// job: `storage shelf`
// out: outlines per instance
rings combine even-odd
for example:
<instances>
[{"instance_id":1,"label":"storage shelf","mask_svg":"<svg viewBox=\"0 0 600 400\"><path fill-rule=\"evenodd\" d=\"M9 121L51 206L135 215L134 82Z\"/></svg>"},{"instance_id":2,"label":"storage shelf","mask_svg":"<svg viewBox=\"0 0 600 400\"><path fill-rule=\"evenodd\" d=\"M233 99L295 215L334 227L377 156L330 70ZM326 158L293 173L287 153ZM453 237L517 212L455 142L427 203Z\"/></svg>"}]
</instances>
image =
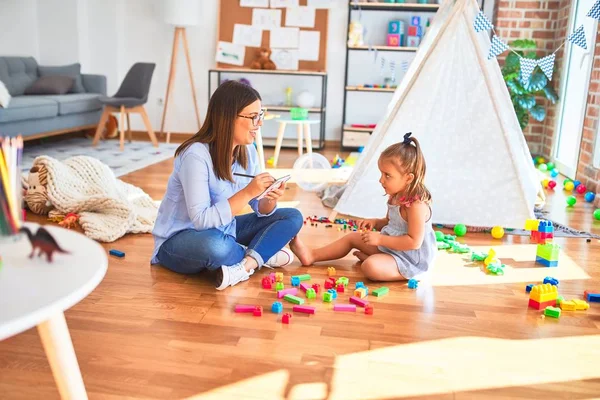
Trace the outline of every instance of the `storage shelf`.
<instances>
[{"instance_id":1,"label":"storage shelf","mask_svg":"<svg viewBox=\"0 0 600 400\"><path fill-rule=\"evenodd\" d=\"M348 49L353 50L363 51L368 50L388 51L407 52L415 52L419 49L417 47L395 46L389 46L377 45L375 46L348 46Z\"/></svg>"},{"instance_id":2,"label":"storage shelf","mask_svg":"<svg viewBox=\"0 0 600 400\"><path fill-rule=\"evenodd\" d=\"M263 70L244 68L215 68L208 71L227 73L235 73L258 74L262 74L285 75L300 75L321 76L325 76L326 72L293 70Z\"/></svg>"},{"instance_id":3,"label":"storage shelf","mask_svg":"<svg viewBox=\"0 0 600 400\"><path fill-rule=\"evenodd\" d=\"M363 10L376 10L389 11L393 10L402 11L409 11L436 12L439 8L439 4L427 4L405 3L396 3L374 2L352 2L351 0L350 5L351 9L356 10L360 9Z\"/></svg>"},{"instance_id":4,"label":"storage shelf","mask_svg":"<svg viewBox=\"0 0 600 400\"><path fill-rule=\"evenodd\" d=\"M284 106L275 106L263 105L263 108L266 108L268 112L271 111L289 112L294 107ZM310 113L320 113L325 110L325 108L321 109L322 108L309 108L308 111Z\"/></svg>"},{"instance_id":5,"label":"storage shelf","mask_svg":"<svg viewBox=\"0 0 600 400\"><path fill-rule=\"evenodd\" d=\"M395 92L396 88L369 88L354 86L346 86L346 90L349 91L370 92L386 92L391 93Z\"/></svg>"},{"instance_id":6,"label":"storage shelf","mask_svg":"<svg viewBox=\"0 0 600 400\"><path fill-rule=\"evenodd\" d=\"M349 125L344 125L343 131L365 132L373 132L375 128L367 128L357 127L353 127Z\"/></svg>"}]
</instances>

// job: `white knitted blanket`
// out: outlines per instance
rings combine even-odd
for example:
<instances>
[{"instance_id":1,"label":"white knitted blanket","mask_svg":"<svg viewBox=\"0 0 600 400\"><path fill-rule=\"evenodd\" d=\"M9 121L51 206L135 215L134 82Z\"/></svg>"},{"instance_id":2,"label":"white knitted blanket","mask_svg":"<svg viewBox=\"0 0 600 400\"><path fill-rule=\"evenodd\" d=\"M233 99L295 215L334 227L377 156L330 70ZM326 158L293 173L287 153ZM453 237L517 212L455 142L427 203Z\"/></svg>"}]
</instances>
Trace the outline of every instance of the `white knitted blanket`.
<instances>
[{"instance_id":1,"label":"white knitted blanket","mask_svg":"<svg viewBox=\"0 0 600 400\"><path fill-rule=\"evenodd\" d=\"M152 231L156 219L158 207L149 195L139 188L117 179L109 167L95 158L84 156L76 156L60 161L48 156L41 156L36 158L33 165L44 165L48 171L47 193L50 201L55 208L50 214L59 213L65 215L70 212L80 215L79 222L88 237L103 242L112 242L127 233L148 233Z\"/></svg>"}]
</instances>

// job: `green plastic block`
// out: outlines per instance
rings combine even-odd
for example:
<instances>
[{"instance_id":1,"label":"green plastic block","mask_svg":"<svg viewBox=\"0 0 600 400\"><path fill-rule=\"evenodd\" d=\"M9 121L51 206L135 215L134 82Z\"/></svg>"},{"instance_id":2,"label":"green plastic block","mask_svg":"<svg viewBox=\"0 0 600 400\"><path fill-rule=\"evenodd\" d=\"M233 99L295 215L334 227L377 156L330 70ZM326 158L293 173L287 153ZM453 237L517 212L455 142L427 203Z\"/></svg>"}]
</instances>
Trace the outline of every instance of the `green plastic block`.
<instances>
[{"instance_id":1,"label":"green plastic block","mask_svg":"<svg viewBox=\"0 0 600 400\"><path fill-rule=\"evenodd\" d=\"M386 294L388 294L389 290L390 289L386 287L383 287L373 290L372 294L377 297L380 297Z\"/></svg>"},{"instance_id":2,"label":"green plastic block","mask_svg":"<svg viewBox=\"0 0 600 400\"><path fill-rule=\"evenodd\" d=\"M444 242L437 242L437 249L440 250L445 250L450 248L451 246L448 244Z\"/></svg>"},{"instance_id":3,"label":"green plastic block","mask_svg":"<svg viewBox=\"0 0 600 400\"><path fill-rule=\"evenodd\" d=\"M447 242L454 242L456 240L456 236L448 234L446 236L445 234L444 240Z\"/></svg>"},{"instance_id":4,"label":"green plastic block","mask_svg":"<svg viewBox=\"0 0 600 400\"><path fill-rule=\"evenodd\" d=\"M456 242L450 246L452 246L452 252L462 254L470 252L470 248L466 245L464 245Z\"/></svg>"},{"instance_id":5,"label":"green plastic block","mask_svg":"<svg viewBox=\"0 0 600 400\"><path fill-rule=\"evenodd\" d=\"M308 274L305 274L301 275L297 275L293 277L297 277L302 283L302 281L306 281L311 279L311 276Z\"/></svg>"},{"instance_id":6,"label":"green plastic block","mask_svg":"<svg viewBox=\"0 0 600 400\"><path fill-rule=\"evenodd\" d=\"M556 244L549 243L545 244L537 244L536 256L543 258L549 261L558 261L559 257L560 250L560 246Z\"/></svg>"},{"instance_id":7,"label":"green plastic block","mask_svg":"<svg viewBox=\"0 0 600 400\"><path fill-rule=\"evenodd\" d=\"M562 296L558 296L556 302L557 305L560 305L563 300L564 302L564 297Z\"/></svg>"},{"instance_id":8,"label":"green plastic block","mask_svg":"<svg viewBox=\"0 0 600 400\"><path fill-rule=\"evenodd\" d=\"M486 268L487 271L492 274L497 275L504 275L504 269L502 269L506 266L503 264L490 263Z\"/></svg>"},{"instance_id":9,"label":"green plastic block","mask_svg":"<svg viewBox=\"0 0 600 400\"><path fill-rule=\"evenodd\" d=\"M277 282L275 286L275 290L277 291L282 290L284 289L284 285L283 282Z\"/></svg>"},{"instance_id":10,"label":"green plastic block","mask_svg":"<svg viewBox=\"0 0 600 400\"><path fill-rule=\"evenodd\" d=\"M315 299L316 297L316 293L314 289L312 288L308 288L306 292L306 297L309 299Z\"/></svg>"},{"instance_id":11,"label":"green plastic block","mask_svg":"<svg viewBox=\"0 0 600 400\"><path fill-rule=\"evenodd\" d=\"M295 304L300 305L304 303L304 301L303 299L296 296L290 294L286 294L284 297L284 300Z\"/></svg>"},{"instance_id":12,"label":"green plastic block","mask_svg":"<svg viewBox=\"0 0 600 400\"><path fill-rule=\"evenodd\" d=\"M326 302L331 302L332 300L332 294L328 292L324 292L323 295L323 301Z\"/></svg>"},{"instance_id":13,"label":"green plastic block","mask_svg":"<svg viewBox=\"0 0 600 400\"><path fill-rule=\"evenodd\" d=\"M341 277L337 279L336 284L336 285L343 284L345 286L347 286L349 282L349 279L346 277Z\"/></svg>"},{"instance_id":14,"label":"green plastic block","mask_svg":"<svg viewBox=\"0 0 600 400\"><path fill-rule=\"evenodd\" d=\"M559 318L561 314L561 309L557 307L547 306L544 311L544 315L547 316L555 318Z\"/></svg>"},{"instance_id":15,"label":"green plastic block","mask_svg":"<svg viewBox=\"0 0 600 400\"><path fill-rule=\"evenodd\" d=\"M436 239L436 241L443 241L445 237L444 233L440 231L435 231Z\"/></svg>"},{"instance_id":16,"label":"green plastic block","mask_svg":"<svg viewBox=\"0 0 600 400\"><path fill-rule=\"evenodd\" d=\"M484 261L487 256L488 256L486 253L472 252L471 257L471 261Z\"/></svg>"}]
</instances>

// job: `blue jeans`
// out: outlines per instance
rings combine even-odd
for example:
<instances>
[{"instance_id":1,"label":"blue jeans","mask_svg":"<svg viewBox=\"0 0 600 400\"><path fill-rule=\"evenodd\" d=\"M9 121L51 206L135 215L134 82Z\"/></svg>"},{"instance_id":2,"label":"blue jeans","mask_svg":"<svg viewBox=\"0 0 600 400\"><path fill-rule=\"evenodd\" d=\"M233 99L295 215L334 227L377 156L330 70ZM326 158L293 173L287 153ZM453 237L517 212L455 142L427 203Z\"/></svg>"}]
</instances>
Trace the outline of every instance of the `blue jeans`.
<instances>
[{"instance_id":1,"label":"blue jeans","mask_svg":"<svg viewBox=\"0 0 600 400\"><path fill-rule=\"evenodd\" d=\"M260 267L288 243L300 230L303 224L302 214L295 208L283 208L275 211L270 217L259 217L254 213L244 215L236 217L236 238L215 228L201 231L190 229L177 233L162 244L157 255L161 265L175 272L185 274L195 274L207 269L213 271L224 265L230 266L239 262L247 255L252 256ZM248 247L243 248L240 244Z\"/></svg>"}]
</instances>

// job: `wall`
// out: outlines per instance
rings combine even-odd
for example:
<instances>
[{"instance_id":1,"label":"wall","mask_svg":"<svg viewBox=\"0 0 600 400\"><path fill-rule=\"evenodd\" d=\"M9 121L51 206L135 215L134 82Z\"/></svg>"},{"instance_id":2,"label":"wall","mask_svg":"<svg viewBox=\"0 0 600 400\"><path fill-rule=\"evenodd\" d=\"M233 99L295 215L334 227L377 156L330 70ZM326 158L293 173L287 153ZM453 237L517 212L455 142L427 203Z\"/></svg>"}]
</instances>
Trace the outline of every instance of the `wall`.
<instances>
[{"instance_id":1,"label":"wall","mask_svg":"<svg viewBox=\"0 0 600 400\"><path fill-rule=\"evenodd\" d=\"M2 27L2 34L0 34L0 54L5 55L20 55L25 54L39 57L38 46L37 5L37 0L0 0L0 27Z\"/></svg>"}]
</instances>

